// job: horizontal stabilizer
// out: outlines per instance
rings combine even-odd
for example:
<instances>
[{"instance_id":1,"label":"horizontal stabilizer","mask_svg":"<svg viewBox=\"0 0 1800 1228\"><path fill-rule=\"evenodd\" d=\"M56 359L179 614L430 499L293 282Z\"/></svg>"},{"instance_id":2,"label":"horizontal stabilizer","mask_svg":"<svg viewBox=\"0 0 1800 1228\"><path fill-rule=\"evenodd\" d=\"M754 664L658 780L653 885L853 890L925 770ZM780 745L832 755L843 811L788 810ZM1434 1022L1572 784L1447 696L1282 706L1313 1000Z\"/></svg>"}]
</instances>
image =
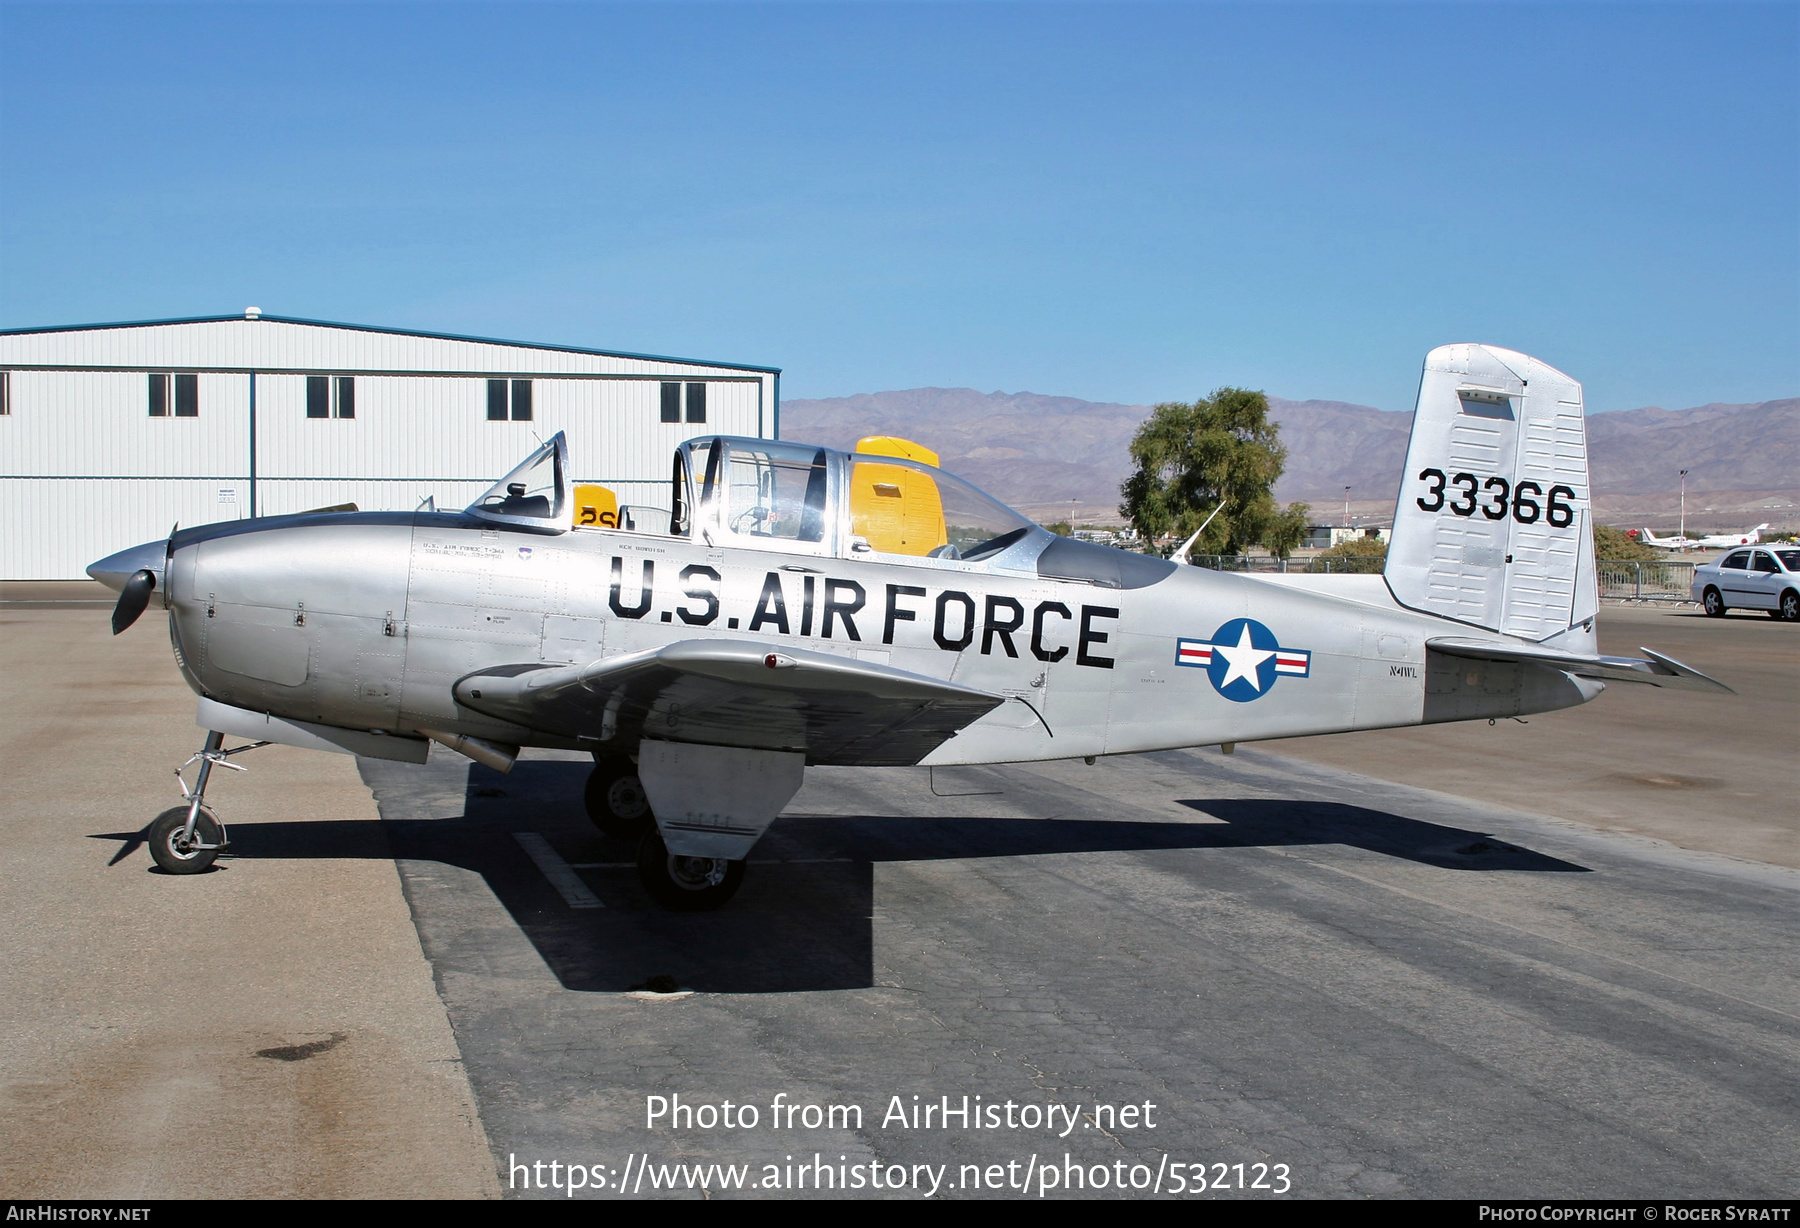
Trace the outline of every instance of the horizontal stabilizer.
<instances>
[{"instance_id":1,"label":"horizontal stabilizer","mask_svg":"<svg viewBox=\"0 0 1800 1228\"><path fill-rule=\"evenodd\" d=\"M1663 687L1735 694L1733 688L1668 657L1647 648L1639 648L1649 659L1605 656L1585 656L1542 646L1453 637L1427 639L1426 648L1446 655L1471 659L1545 664L1577 676L1601 680L1640 683Z\"/></svg>"}]
</instances>

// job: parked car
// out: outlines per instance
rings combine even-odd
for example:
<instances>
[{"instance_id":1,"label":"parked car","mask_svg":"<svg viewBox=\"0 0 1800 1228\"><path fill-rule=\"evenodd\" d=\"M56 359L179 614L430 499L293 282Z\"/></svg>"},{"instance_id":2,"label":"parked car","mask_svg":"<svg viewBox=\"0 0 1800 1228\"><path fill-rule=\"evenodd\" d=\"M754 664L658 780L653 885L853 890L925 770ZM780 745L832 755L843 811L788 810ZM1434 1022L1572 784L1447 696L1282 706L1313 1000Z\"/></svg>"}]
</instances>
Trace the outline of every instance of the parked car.
<instances>
[{"instance_id":1,"label":"parked car","mask_svg":"<svg viewBox=\"0 0 1800 1228\"><path fill-rule=\"evenodd\" d=\"M1772 545L1759 547L1730 550L1719 559L1695 567L1690 596L1712 617L1724 616L1730 608L1763 609L1773 617L1789 621L1800 621L1800 547Z\"/></svg>"}]
</instances>

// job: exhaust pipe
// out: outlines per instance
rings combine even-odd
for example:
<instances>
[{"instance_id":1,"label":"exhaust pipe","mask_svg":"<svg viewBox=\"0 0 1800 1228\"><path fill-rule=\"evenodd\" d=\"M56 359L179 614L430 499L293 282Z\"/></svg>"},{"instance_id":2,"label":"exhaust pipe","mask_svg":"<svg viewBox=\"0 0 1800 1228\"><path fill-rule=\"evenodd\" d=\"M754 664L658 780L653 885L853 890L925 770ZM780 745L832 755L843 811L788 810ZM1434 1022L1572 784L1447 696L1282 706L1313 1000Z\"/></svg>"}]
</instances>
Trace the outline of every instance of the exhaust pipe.
<instances>
[{"instance_id":1,"label":"exhaust pipe","mask_svg":"<svg viewBox=\"0 0 1800 1228\"><path fill-rule=\"evenodd\" d=\"M520 747L490 741L470 736L426 729L417 729L417 733L502 774L510 774L516 762Z\"/></svg>"}]
</instances>

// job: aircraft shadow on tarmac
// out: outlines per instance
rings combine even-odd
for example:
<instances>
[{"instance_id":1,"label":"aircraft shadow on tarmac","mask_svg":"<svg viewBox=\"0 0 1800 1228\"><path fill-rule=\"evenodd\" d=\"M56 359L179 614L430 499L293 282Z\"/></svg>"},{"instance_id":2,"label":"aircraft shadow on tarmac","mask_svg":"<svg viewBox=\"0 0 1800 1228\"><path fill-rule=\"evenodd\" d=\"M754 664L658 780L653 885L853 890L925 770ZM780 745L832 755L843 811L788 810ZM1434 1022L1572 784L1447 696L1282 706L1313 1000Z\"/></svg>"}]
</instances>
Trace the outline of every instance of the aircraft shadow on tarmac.
<instances>
[{"instance_id":1,"label":"aircraft shadow on tarmac","mask_svg":"<svg viewBox=\"0 0 1800 1228\"><path fill-rule=\"evenodd\" d=\"M778 820L757 848L742 892L720 913L684 914L664 911L649 900L637 882L631 849L600 834L586 819L579 799L588 768L579 762L521 761L507 778L477 766L468 770L461 815L419 819L244 823L231 828L234 860L392 858L411 863L408 877L433 877L440 865L478 873L567 990L620 993L666 977L682 988L706 992L759 993L864 988L873 984L874 864L888 862L1340 844L1438 867L1469 871L1586 871L1581 866L1514 846L1482 834L1340 803L1271 799L1201 799L1181 801L1217 823L791 814ZM576 869L604 907L571 909L513 836L537 831ZM113 865L140 846L142 832L95 837L125 842Z\"/></svg>"}]
</instances>

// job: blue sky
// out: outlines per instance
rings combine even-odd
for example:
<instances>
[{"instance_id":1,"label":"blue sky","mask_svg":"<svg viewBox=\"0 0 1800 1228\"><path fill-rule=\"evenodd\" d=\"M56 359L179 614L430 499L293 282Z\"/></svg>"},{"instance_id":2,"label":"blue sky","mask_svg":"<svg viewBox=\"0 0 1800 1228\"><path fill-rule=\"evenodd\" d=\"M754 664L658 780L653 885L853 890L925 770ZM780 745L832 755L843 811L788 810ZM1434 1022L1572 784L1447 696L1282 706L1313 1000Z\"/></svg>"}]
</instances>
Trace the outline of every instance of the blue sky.
<instances>
[{"instance_id":1,"label":"blue sky","mask_svg":"<svg viewBox=\"0 0 1800 1228\"><path fill-rule=\"evenodd\" d=\"M781 365L786 398L944 384L1136 402L1190 398L1224 383L1409 409L1423 352L1448 340L1482 340L1530 351L1584 381L1593 410L1800 395L1800 5L670 4L0 5L0 327L223 313L254 303L273 313Z\"/></svg>"}]
</instances>

